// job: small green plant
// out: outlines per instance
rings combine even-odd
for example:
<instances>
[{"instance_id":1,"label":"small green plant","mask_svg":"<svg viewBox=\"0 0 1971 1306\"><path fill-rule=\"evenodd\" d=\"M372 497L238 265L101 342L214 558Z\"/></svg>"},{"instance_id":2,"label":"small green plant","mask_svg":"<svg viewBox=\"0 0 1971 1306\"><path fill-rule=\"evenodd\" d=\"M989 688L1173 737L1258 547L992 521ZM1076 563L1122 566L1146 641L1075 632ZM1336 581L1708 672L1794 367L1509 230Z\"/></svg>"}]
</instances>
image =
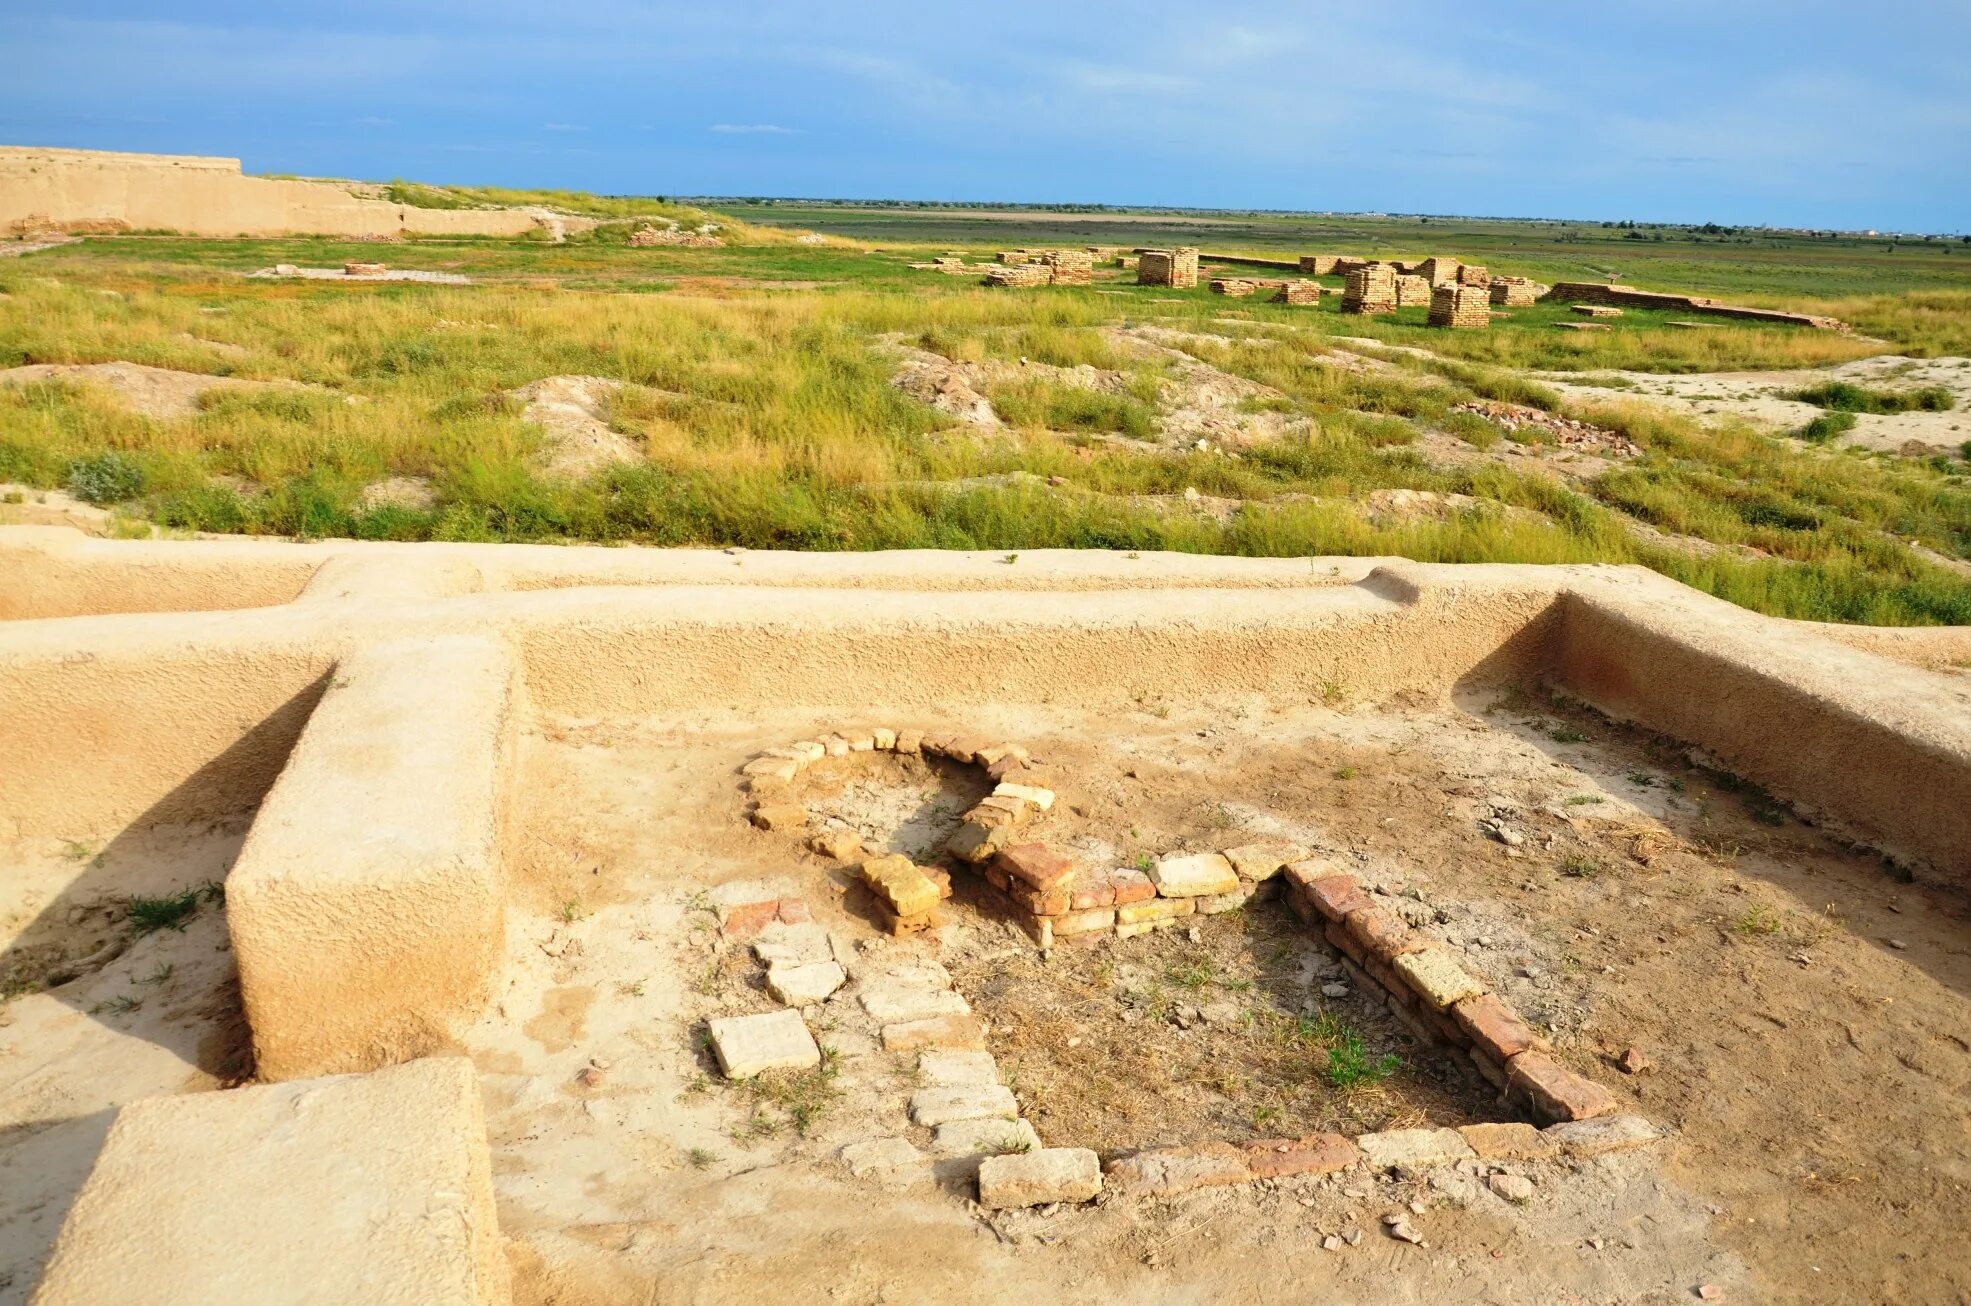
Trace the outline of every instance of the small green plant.
<instances>
[{"instance_id":1,"label":"small green plant","mask_svg":"<svg viewBox=\"0 0 1971 1306\"><path fill-rule=\"evenodd\" d=\"M1798 433L1803 441L1814 444L1826 443L1854 429L1858 421L1854 413L1842 411L1822 413L1805 424Z\"/></svg>"},{"instance_id":2,"label":"small green plant","mask_svg":"<svg viewBox=\"0 0 1971 1306\"><path fill-rule=\"evenodd\" d=\"M161 963L152 973L147 976L134 980L138 985L160 986L168 982L171 978L175 969L173 965Z\"/></svg>"},{"instance_id":3,"label":"small green plant","mask_svg":"<svg viewBox=\"0 0 1971 1306\"><path fill-rule=\"evenodd\" d=\"M1004 565L1012 565L1017 563L1020 555L1016 552L1006 554L1001 560Z\"/></svg>"},{"instance_id":4,"label":"small green plant","mask_svg":"<svg viewBox=\"0 0 1971 1306\"><path fill-rule=\"evenodd\" d=\"M1657 777L1649 772L1641 770L1632 770L1627 773L1626 779L1632 784L1644 788L1654 787L1657 781Z\"/></svg>"},{"instance_id":5,"label":"small green plant","mask_svg":"<svg viewBox=\"0 0 1971 1306\"><path fill-rule=\"evenodd\" d=\"M1154 866L1154 859L1147 853L1139 853L1134 860L1133 865L1136 870L1145 874L1149 873Z\"/></svg>"},{"instance_id":6,"label":"small green plant","mask_svg":"<svg viewBox=\"0 0 1971 1306\"><path fill-rule=\"evenodd\" d=\"M560 917L563 922L571 924L582 918L583 912L581 901L572 899L563 903L560 910Z\"/></svg>"},{"instance_id":7,"label":"small green plant","mask_svg":"<svg viewBox=\"0 0 1971 1306\"><path fill-rule=\"evenodd\" d=\"M1604 869L1600 861L1585 854L1571 854L1562 858L1558 866L1560 873L1571 878L1586 879L1594 879L1601 875Z\"/></svg>"},{"instance_id":8,"label":"small green plant","mask_svg":"<svg viewBox=\"0 0 1971 1306\"><path fill-rule=\"evenodd\" d=\"M1392 1054L1370 1057L1355 1031L1345 1030L1329 1050L1326 1072L1330 1085L1345 1092L1381 1082L1394 1074L1401 1064L1400 1059Z\"/></svg>"},{"instance_id":9,"label":"small green plant","mask_svg":"<svg viewBox=\"0 0 1971 1306\"><path fill-rule=\"evenodd\" d=\"M1257 1131L1265 1131L1280 1115L1280 1109L1276 1106L1263 1104L1254 1107L1252 1113L1252 1126Z\"/></svg>"},{"instance_id":10,"label":"small green plant","mask_svg":"<svg viewBox=\"0 0 1971 1306\"><path fill-rule=\"evenodd\" d=\"M1777 915L1765 906L1756 904L1750 907L1733 922L1732 928L1736 933L1746 936L1763 936L1777 933L1781 927L1781 922Z\"/></svg>"},{"instance_id":11,"label":"small green plant","mask_svg":"<svg viewBox=\"0 0 1971 1306\"><path fill-rule=\"evenodd\" d=\"M702 1147L692 1147L686 1154L686 1160L693 1169L700 1170L706 1169L717 1162L719 1158L717 1153Z\"/></svg>"},{"instance_id":12,"label":"small green plant","mask_svg":"<svg viewBox=\"0 0 1971 1306\"><path fill-rule=\"evenodd\" d=\"M1334 775L1336 779L1347 781L1356 778L1358 772L1355 766L1345 766L1335 770Z\"/></svg>"},{"instance_id":13,"label":"small green plant","mask_svg":"<svg viewBox=\"0 0 1971 1306\"><path fill-rule=\"evenodd\" d=\"M144 491L145 479L142 467L122 452L111 449L77 459L69 464L66 482L69 492L79 499L99 506L123 502L136 498Z\"/></svg>"},{"instance_id":14,"label":"small green plant","mask_svg":"<svg viewBox=\"0 0 1971 1306\"><path fill-rule=\"evenodd\" d=\"M134 895L127 900L125 906L126 918L136 934L145 935L167 928L182 931L186 923L197 911L200 899L200 890L188 889L178 894L158 897Z\"/></svg>"},{"instance_id":15,"label":"small green plant","mask_svg":"<svg viewBox=\"0 0 1971 1306\"><path fill-rule=\"evenodd\" d=\"M1602 795L1592 794L1575 794L1567 797L1564 801L1565 806L1580 806L1600 803L1604 801Z\"/></svg>"},{"instance_id":16,"label":"small green plant","mask_svg":"<svg viewBox=\"0 0 1971 1306\"><path fill-rule=\"evenodd\" d=\"M1937 412L1950 410L1956 401L1950 391L1938 385L1906 391L1879 390L1840 381L1831 381L1815 386L1789 392L1785 397L1833 411L1847 413L1896 414L1913 411Z\"/></svg>"},{"instance_id":17,"label":"small green plant","mask_svg":"<svg viewBox=\"0 0 1971 1306\"><path fill-rule=\"evenodd\" d=\"M89 1010L91 1015L108 1014L126 1014L139 1010L142 1006L142 1001L127 994L124 994L93 1005Z\"/></svg>"},{"instance_id":18,"label":"small green plant","mask_svg":"<svg viewBox=\"0 0 1971 1306\"><path fill-rule=\"evenodd\" d=\"M1568 744L1587 742L1590 738L1586 733L1571 725L1558 725L1549 729L1548 735L1554 742Z\"/></svg>"}]
</instances>

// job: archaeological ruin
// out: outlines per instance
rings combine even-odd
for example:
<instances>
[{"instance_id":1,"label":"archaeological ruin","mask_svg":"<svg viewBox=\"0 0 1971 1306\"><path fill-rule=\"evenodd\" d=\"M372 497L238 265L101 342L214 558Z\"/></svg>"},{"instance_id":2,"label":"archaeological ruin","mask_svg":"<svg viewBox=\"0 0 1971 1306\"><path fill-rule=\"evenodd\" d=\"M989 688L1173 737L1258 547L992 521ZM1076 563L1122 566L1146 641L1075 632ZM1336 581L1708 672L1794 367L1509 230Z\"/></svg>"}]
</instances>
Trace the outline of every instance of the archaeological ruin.
<instances>
[{"instance_id":1,"label":"archaeological ruin","mask_svg":"<svg viewBox=\"0 0 1971 1306\"><path fill-rule=\"evenodd\" d=\"M37 1306L112 1301L136 1277L154 1302L258 1300L272 1283L314 1282L333 1300L506 1303L517 1289L692 1250L657 1217L706 1200L703 1175L728 1176L779 1222L726 1207L717 1218L800 1241L908 1210L927 1246L1067 1213L1092 1243L1203 1192L1323 1221L1336 1248L1362 1223L1409 1247L1431 1196L1470 1190L1472 1203L1633 1203L1688 1224L1667 1174L1708 1125L1554 995L1609 988L1608 1021L1638 1020L1612 955L1579 923L1565 964L1530 934L1590 893L1627 951L1693 926L1650 924L1688 893L1721 894L1660 783L1621 785L1622 757L1694 758L1764 804L1811 816L1829 896L1884 858L1908 886L1961 886L1971 858L1971 713L1944 665L1971 655L1966 631L1818 627L1756 615L1639 568L1055 552L856 555L245 540L116 541L47 527L0 527L0 817L36 890L9 956L51 967L10 1008L10 1036L51 1102L104 1121L55 1212ZM112 1002L115 992L162 993L202 974L216 994L182 1003L188 1049L240 1040L230 1070L189 1083L176 1054L146 1061L106 1100L99 1070L167 1014ZM99 962L73 960L100 895L212 881L177 921ZM1223 1031L1264 1020L1287 1059L1229 1066ZM1670 1254L1677 1283L1738 1275L1685 1230ZM1439 285L1453 319L1489 313L1489 283ZM1190 1082L1214 1061L1243 1114L1209 1110ZM1350 273L1351 300L1394 299L1393 268ZM719 1270L755 1293L774 1266L738 1256ZM1365 1097L1316 1088L1376 1077L1412 1068ZM1738 998L1698 994L1723 1030Z\"/></svg>"}]
</instances>

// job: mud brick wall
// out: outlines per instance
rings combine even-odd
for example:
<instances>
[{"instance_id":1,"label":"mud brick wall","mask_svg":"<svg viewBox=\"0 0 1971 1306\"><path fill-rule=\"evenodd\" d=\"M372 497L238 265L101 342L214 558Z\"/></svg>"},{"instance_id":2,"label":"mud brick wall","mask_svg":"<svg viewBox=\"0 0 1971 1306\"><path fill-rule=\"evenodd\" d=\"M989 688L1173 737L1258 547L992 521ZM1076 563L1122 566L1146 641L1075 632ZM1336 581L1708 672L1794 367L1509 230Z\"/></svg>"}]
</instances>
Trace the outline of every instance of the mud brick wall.
<instances>
[{"instance_id":1,"label":"mud brick wall","mask_svg":"<svg viewBox=\"0 0 1971 1306\"><path fill-rule=\"evenodd\" d=\"M1339 260L1337 256L1324 254L1302 255L1299 260L1299 271L1314 276L1323 276L1335 274Z\"/></svg>"},{"instance_id":2,"label":"mud brick wall","mask_svg":"<svg viewBox=\"0 0 1971 1306\"><path fill-rule=\"evenodd\" d=\"M1546 297L1560 303L1595 304L1616 307L1652 308L1741 320L1759 321L1846 332L1853 328L1840 320L1830 317L1730 305L1709 298L1638 290L1626 287L1592 283L1563 283L1556 283Z\"/></svg>"},{"instance_id":3,"label":"mud brick wall","mask_svg":"<svg viewBox=\"0 0 1971 1306\"><path fill-rule=\"evenodd\" d=\"M1342 313L1373 314L1392 312L1398 307L1397 273L1392 266L1385 264L1365 264L1347 272L1341 309Z\"/></svg>"},{"instance_id":4,"label":"mud brick wall","mask_svg":"<svg viewBox=\"0 0 1971 1306\"><path fill-rule=\"evenodd\" d=\"M1534 305L1538 299L1538 285L1530 279L1519 277L1497 276L1492 279L1490 290L1490 302L1495 305L1510 307L1522 307Z\"/></svg>"},{"instance_id":5,"label":"mud brick wall","mask_svg":"<svg viewBox=\"0 0 1971 1306\"><path fill-rule=\"evenodd\" d=\"M1209 286L1211 293L1232 297L1244 297L1252 295L1259 287L1258 283L1250 279L1238 278L1217 278L1210 281Z\"/></svg>"},{"instance_id":6,"label":"mud brick wall","mask_svg":"<svg viewBox=\"0 0 1971 1306\"><path fill-rule=\"evenodd\" d=\"M1420 275L1400 275L1396 278L1397 304L1399 308L1410 307L1428 307L1432 304L1433 286L1427 277Z\"/></svg>"},{"instance_id":7,"label":"mud brick wall","mask_svg":"<svg viewBox=\"0 0 1971 1306\"><path fill-rule=\"evenodd\" d=\"M1323 289L1318 283L1308 280L1295 280L1284 283L1274 297L1273 302L1295 305L1310 305L1318 303Z\"/></svg>"},{"instance_id":8,"label":"mud brick wall","mask_svg":"<svg viewBox=\"0 0 1971 1306\"><path fill-rule=\"evenodd\" d=\"M1144 250L1140 252L1138 266L1138 283L1144 285L1167 286L1174 288L1195 288L1198 283L1198 265L1199 251L1191 246L1170 250Z\"/></svg>"},{"instance_id":9,"label":"mud brick wall","mask_svg":"<svg viewBox=\"0 0 1971 1306\"><path fill-rule=\"evenodd\" d=\"M1456 281L1462 264L1460 260L1445 256L1433 256L1422 261L1417 270L1418 274L1426 278L1432 287Z\"/></svg>"},{"instance_id":10,"label":"mud brick wall","mask_svg":"<svg viewBox=\"0 0 1971 1306\"><path fill-rule=\"evenodd\" d=\"M1456 284L1489 289L1491 278L1485 266L1461 265L1456 270Z\"/></svg>"},{"instance_id":11,"label":"mud brick wall","mask_svg":"<svg viewBox=\"0 0 1971 1306\"><path fill-rule=\"evenodd\" d=\"M1053 278L1053 270L1045 264L1036 262L1024 262L1019 264L993 267L988 269L985 278L985 285L1004 288L1030 288L1048 285Z\"/></svg>"},{"instance_id":12,"label":"mud brick wall","mask_svg":"<svg viewBox=\"0 0 1971 1306\"><path fill-rule=\"evenodd\" d=\"M1490 286L1457 284L1440 286L1433 290L1430 305L1429 326L1462 329L1482 329L1490 326Z\"/></svg>"},{"instance_id":13,"label":"mud brick wall","mask_svg":"<svg viewBox=\"0 0 1971 1306\"><path fill-rule=\"evenodd\" d=\"M1052 283L1058 285L1089 285L1092 281L1093 256L1085 250L1058 249L1047 251L1041 255L1041 261L1052 270Z\"/></svg>"}]
</instances>

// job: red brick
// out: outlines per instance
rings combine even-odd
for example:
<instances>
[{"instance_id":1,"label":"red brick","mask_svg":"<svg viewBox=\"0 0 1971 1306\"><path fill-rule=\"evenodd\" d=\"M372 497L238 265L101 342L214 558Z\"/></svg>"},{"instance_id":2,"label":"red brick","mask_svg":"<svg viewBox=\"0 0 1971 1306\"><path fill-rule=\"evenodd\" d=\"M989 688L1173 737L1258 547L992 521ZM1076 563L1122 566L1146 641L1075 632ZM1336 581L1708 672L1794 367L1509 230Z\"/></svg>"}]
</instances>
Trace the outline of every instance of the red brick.
<instances>
[{"instance_id":1,"label":"red brick","mask_svg":"<svg viewBox=\"0 0 1971 1306\"><path fill-rule=\"evenodd\" d=\"M1395 956L1427 946L1428 940L1415 935L1399 917L1378 907L1370 906L1352 911L1346 919L1345 928L1350 937L1355 939L1364 956L1385 961Z\"/></svg>"},{"instance_id":2,"label":"red brick","mask_svg":"<svg viewBox=\"0 0 1971 1306\"><path fill-rule=\"evenodd\" d=\"M953 1014L887 1025L882 1028L882 1039L885 1050L893 1053L926 1049L983 1050L985 1046L983 1029L972 1015Z\"/></svg>"},{"instance_id":3,"label":"red brick","mask_svg":"<svg viewBox=\"0 0 1971 1306\"><path fill-rule=\"evenodd\" d=\"M1325 919L1337 922L1345 921L1352 912L1373 907L1370 897L1351 876L1344 874L1330 874L1314 880L1305 888L1310 900Z\"/></svg>"},{"instance_id":4,"label":"red brick","mask_svg":"<svg viewBox=\"0 0 1971 1306\"><path fill-rule=\"evenodd\" d=\"M950 871L939 867L921 867L922 872L938 886L940 898L947 899L951 897L953 892Z\"/></svg>"},{"instance_id":5,"label":"red brick","mask_svg":"<svg viewBox=\"0 0 1971 1306\"><path fill-rule=\"evenodd\" d=\"M1003 892L1008 891L1011 883L1011 877L995 863L987 865L984 869L985 878L995 888Z\"/></svg>"},{"instance_id":6,"label":"red brick","mask_svg":"<svg viewBox=\"0 0 1971 1306\"><path fill-rule=\"evenodd\" d=\"M1051 917L1063 915L1072 909L1072 890L1070 885L1043 891L1031 890L1016 881L1009 886L1008 895L1017 905L1036 916Z\"/></svg>"},{"instance_id":7,"label":"red brick","mask_svg":"<svg viewBox=\"0 0 1971 1306\"><path fill-rule=\"evenodd\" d=\"M1360 965L1364 958L1364 951L1359 941L1349 934L1343 925L1330 922L1325 925L1323 930L1324 936L1330 944L1342 952L1345 956Z\"/></svg>"},{"instance_id":8,"label":"red brick","mask_svg":"<svg viewBox=\"0 0 1971 1306\"><path fill-rule=\"evenodd\" d=\"M1619 1103L1605 1088L1566 1068L1541 1051L1526 1051L1512 1058L1507 1064L1509 1093L1525 1101L1535 1115L1549 1122L1581 1120L1613 1113L1619 1109Z\"/></svg>"},{"instance_id":9,"label":"red brick","mask_svg":"<svg viewBox=\"0 0 1971 1306\"><path fill-rule=\"evenodd\" d=\"M978 736L964 736L951 739L945 747L946 755L956 761L970 763L974 761L976 753L981 749L988 749L992 747L992 741Z\"/></svg>"},{"instance_id":10,"label":"red brick","mask_svg":"<svg viewBox=\"0 0 1971 1306\"><path fill-rule=\"evenodd\" d=\"M1085 910L1115 906L1116 896L1114 884L1106 879L1098 879L1093 883L1079 882L1072 895L1072 907L1076 910Z\"/></svg>"},{"instance_id":11,"label":"red brick","mask_svg":"<svg viewBox=\"0 0 1971 1306\"><path fill-rule=\"evenodd\" d=\"M1503 1093L1507 1090L1508 1082L1504 1065L1477 1047L1473 1047L1466 1052L1472 1062L1481 1075Z\"/></svg>"},{"instance_id":12,"label":"red brick","mask_svg":"<svg viewBox=\"0 0 1971 1306\"><path fill-rule=\"evenodd\" d=\"M1258 1140L1246 1145L1250 1168L1257 1178L1271 1178L1296 1175L1324 1175L1349 1168L1362 1160L1362 1154L1352 1141L1340 1135L1328 1133L1292 1140Z\"/></svg>"},{"instance_id":13,"label":"red brick","mask_svg":"<svg viewBox=\"0 0 1971 1306\"><path fill-rule=\"evenodd\" d=\"M1306 894L1296 887L1289 885L1285 895L1287 903L1296 916L1304 923L1311 926L1318 926L1324 923L1318 911Z\"/></svg>"},{"instance_id":14,"label":"red brick","mask_svg":"<svg viewBox=\"0 0 1971 1306\"><path fill-rule=\"evenodd\" d=\"M1131 868L1120 868L1111 873L1110 882L1114 890L1114 903L1119 907L1149 900L1157 895L1155 886L1143 872Z\"/></svg>"},{"instance_id":15,"label":"red brick","mask_svg":"<svg viewBox=\"0 0 1971 1306\"><path fill-rule=\"evenodd\" d=\"M1472 1043L1502 1063L1526 1050L1546 1050L1547 1043L1521 1020L1515 1011L1494 994L1484 994L1456 1003L1452 1013L1457 1023Z\"/></svg>"},{"instance_id":16,"label":"red brick","mask_svg":"<svg viewBox=\"0 0 1971 1306\"><path fill-rule=\"evenodd\" d=\"M1006 827L1016 827L1024 823L1028 813L1024 806L1007 800L988 797L976 805L965 814L965 821L991 829Z\"/></svg>"},{"instance_id":17,"label":"red brick","mask_svg":"<svg viewBox=\"0 0 1971 1306\"><path fill-rule=\"evenodd\" d=\"M804 924L812 922L812 914L807 902L798 898L784 898L779 900L777 916L779 921L786 924ZM939 873L926 871L934 877Z\"/></svg>"},{"instance_id":18,"label":"red brick","mask_svg":"<svg viewBox=\"0 0 1971 1306\"><path fill-rule=\"evenodd\" d=\"M997 863L1013 878L1036 890L1046 890L1069 885L1077 873L1077 862L1040 842L1011 845L998 854Z\"/></svg>"},{"instance_id":19,"label":"red brick","mask_svg":"<svg viewBox=\"0 0 1971 1306\"><path fill-rule=\"evenodd\" d=\"M777 898L739 905L725 909L721 919L721 931L726 938L742 942L754 938L769 924L777 920L781 904Z\"/></svg>"}]
</instances>

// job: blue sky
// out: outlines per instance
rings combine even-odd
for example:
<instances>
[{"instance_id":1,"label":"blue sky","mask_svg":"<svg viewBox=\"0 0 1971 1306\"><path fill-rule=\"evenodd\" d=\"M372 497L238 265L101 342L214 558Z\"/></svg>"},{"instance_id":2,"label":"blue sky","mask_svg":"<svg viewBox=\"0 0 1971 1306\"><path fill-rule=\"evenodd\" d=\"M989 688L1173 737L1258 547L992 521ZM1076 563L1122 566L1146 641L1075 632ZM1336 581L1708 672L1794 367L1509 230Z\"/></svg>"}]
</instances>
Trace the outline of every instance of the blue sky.
<instances>
[{"instance_id":1,"label":"blue sky","mask_svg":"<svg viewBox=\"0 0 1971 1306\"><path fill-rule=\"evenodd\" d=\"M1132 3L743 3L319 0L315 2L0 0L0 142L236 155L253 171L577 188L613 192L1066 201L1726 222L1947 231L1971 230L1971 2L1884 0L1637 0Z\"/></svg>"}]
</instances>

